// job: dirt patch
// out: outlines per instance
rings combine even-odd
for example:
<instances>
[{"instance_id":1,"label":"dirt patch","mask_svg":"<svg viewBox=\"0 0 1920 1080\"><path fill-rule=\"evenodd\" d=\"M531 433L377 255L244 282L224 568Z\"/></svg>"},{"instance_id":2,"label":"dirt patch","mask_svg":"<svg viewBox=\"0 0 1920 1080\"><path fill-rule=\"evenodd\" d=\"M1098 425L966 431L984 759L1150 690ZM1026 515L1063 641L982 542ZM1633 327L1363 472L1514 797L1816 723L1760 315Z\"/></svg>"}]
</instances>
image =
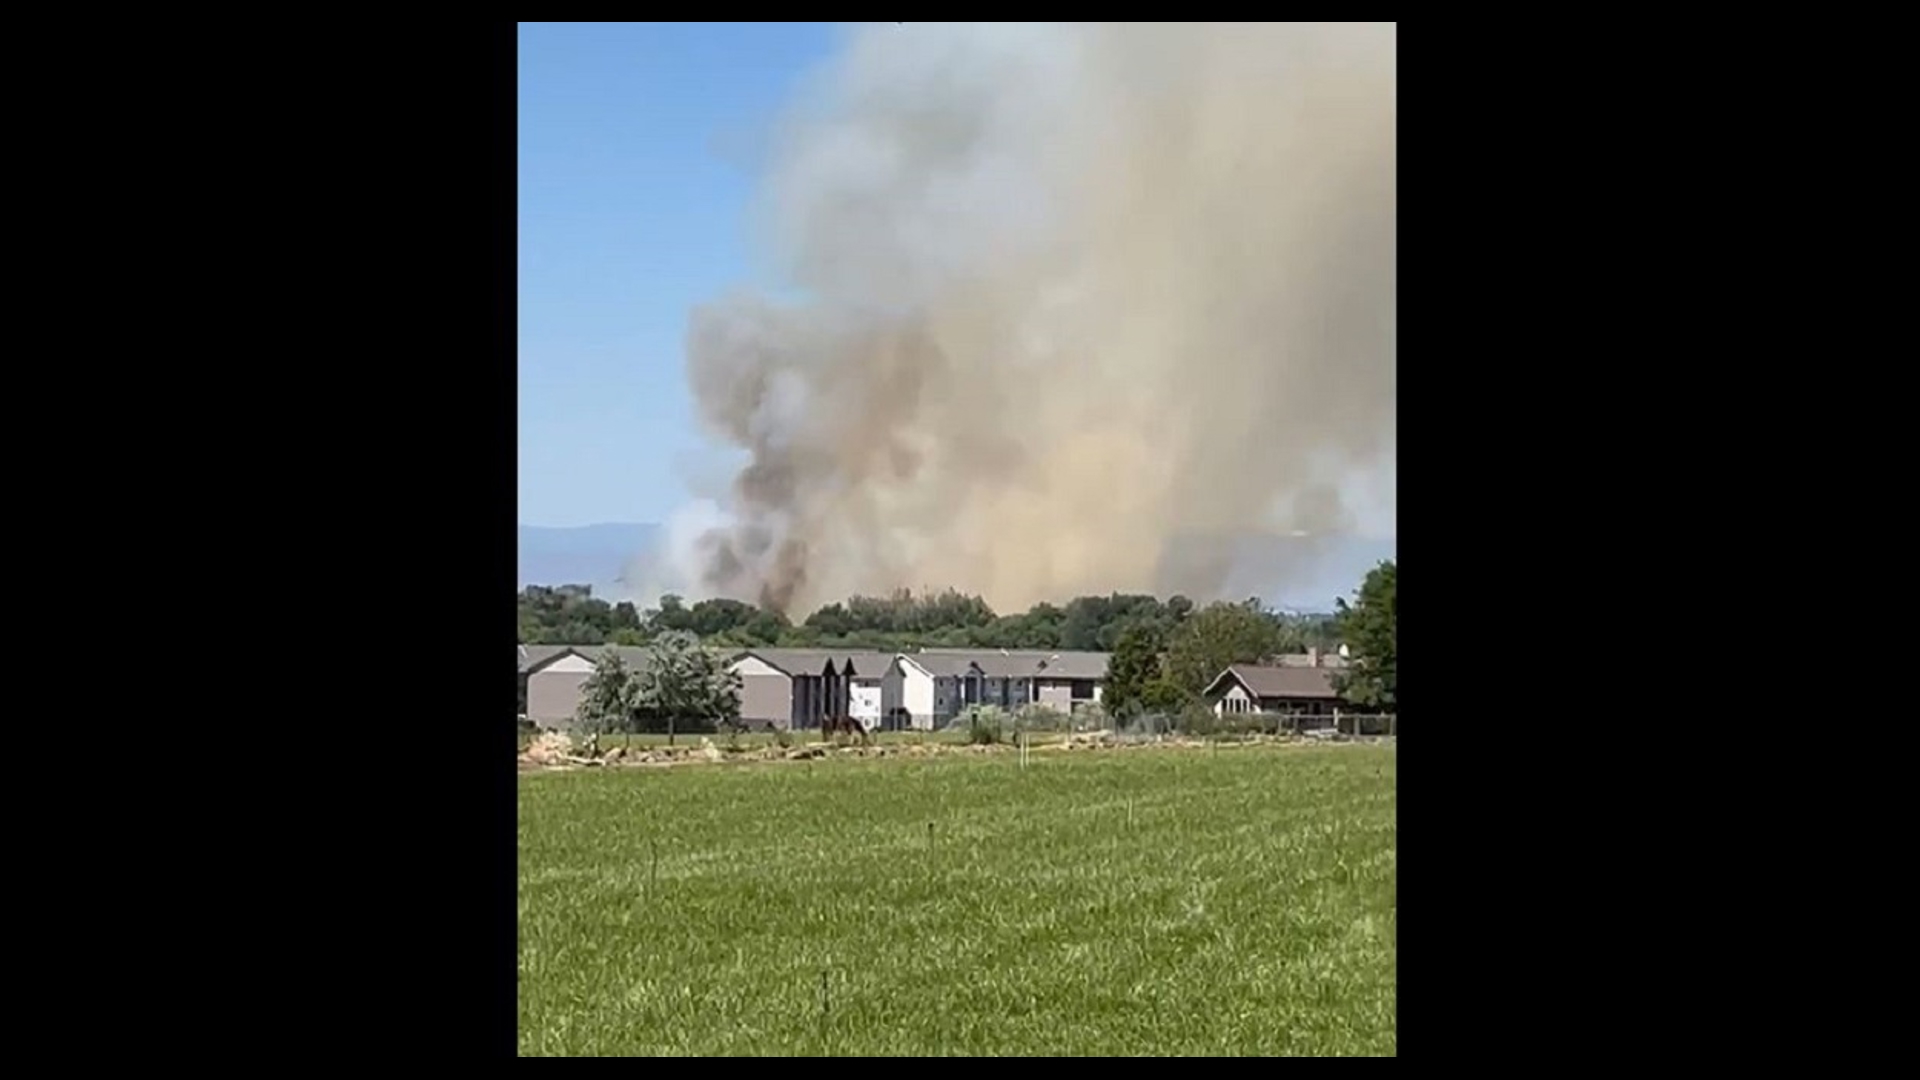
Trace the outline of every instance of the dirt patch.
<instances>
[{"instance_id":1,"label":"dirt patch","mask_svg":"<svg viewBox=\"0 0 1920 1080\"><path fill-rule=\"evenodd\" d=\"M581 747L564 732L544 732L517 757L520 771L562 771L596 767L625 768L717 764L722 762L775 763L806 762L823 758L924 758L955 755L972 756L1019 753L1016 744L971 744L947 742L869 745L816 742L792 746L766 745L750 749L732 748L724 751L704 736L697 746L637 748L615 747L602 754L593 742ZM1078 753L1153 749L1203 751L1262 745L1306 745L1314 743L1392 743L1392 739L1309 739L1290 733L1257 733L1215 741L1175 735L1146 738L1116 738L1109 731L1075 732L1064 739L1031 746L1029 750Z\"/></svg>"}]
</instances>

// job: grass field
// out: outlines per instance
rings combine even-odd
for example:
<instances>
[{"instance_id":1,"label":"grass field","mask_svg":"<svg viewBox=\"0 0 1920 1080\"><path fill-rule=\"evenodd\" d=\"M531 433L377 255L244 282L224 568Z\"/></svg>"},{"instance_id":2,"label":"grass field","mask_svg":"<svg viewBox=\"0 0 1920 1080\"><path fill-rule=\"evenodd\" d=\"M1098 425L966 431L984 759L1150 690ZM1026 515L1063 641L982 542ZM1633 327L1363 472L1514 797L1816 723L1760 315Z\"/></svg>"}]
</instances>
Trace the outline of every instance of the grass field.
<instances>
[{"instance_id":1,"label":"grass field","mask_svg":"<svg viewBox=\"0 0 1920 1080\"><path fill-rule=\"evenodd\" d=\"M1374 745L1034 753L1023 771L1015 754L523 774L519 784L519 1042L522 1055L1168 1055L1393 1054L1395 1050L1395 751Z\"/></svg>"}]
</instances>

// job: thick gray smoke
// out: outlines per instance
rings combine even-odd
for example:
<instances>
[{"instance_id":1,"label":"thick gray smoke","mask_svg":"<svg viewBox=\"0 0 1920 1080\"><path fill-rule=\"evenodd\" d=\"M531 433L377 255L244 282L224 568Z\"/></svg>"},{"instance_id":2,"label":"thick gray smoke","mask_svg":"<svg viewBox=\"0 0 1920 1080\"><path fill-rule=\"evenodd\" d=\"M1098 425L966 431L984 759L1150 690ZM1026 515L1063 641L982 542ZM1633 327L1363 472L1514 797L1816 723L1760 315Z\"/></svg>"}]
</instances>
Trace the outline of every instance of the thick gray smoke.
<instances>
[{"instance_id":1,"label":"thick gray smoke","mask_svg":"<svg viewBox=\"0 0 1920 1080\"><path fill-rule=\"evenodd\" d=\"M860 30L781 131L764 189L765 235L801 300L729 297L693 313L686 360L701 414L712 430L750 455L714 525L676 549L691 591L765 602L797 614L849 594L934 585L981 593L1000 611L1114 589L1217 595L1249 540L1337 530L1350 523L1345 478L1390 464L1395 420L1395 27L1391 24L881 25Z\"/></svg>"}]
</instances>

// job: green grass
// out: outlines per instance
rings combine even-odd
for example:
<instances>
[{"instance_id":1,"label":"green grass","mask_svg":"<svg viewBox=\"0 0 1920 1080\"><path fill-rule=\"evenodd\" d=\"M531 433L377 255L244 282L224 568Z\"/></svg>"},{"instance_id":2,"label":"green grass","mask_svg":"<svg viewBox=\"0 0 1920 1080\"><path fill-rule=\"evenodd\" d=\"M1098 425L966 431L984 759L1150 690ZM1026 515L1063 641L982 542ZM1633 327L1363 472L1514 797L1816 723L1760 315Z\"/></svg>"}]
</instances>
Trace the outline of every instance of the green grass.
<instances>
[{"instance_id":1,"label":"green grass","mask_svg":"<svg viewBox=\"0 0 1920 1080\"><path fill-rule=\"evenodd\" d=\"M1035 753L1023 771L1015 754L524 774L519 781L519 1042L522 1055L1177 1055L1394 1054L1395 1048L1395 752L1377 746Z\"/></svg>"}]
</instances>

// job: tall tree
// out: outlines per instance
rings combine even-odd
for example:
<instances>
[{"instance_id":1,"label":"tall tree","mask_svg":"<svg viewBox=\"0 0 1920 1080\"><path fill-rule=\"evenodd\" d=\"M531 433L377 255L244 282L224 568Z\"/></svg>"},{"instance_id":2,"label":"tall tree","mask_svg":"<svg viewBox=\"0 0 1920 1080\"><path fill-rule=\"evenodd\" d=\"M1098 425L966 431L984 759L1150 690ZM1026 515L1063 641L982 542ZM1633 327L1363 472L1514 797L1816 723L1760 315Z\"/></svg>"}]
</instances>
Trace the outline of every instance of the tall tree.
<instances>
[{"instance_id":1,"label":"tall tree","mask_svg":"<svg viewBox=\"0 0 1920 1080\"><path fill-rule=\"evenodd\" d=\"M637 680L636 704L640 712L666 725L670 741L676 728L710 730L721 724L738 722L741 706L741 679L718 655L702 647L696 635L681 630L661 634L652 644L647 665Z\"/></svg>"},{"instance_id":2,"label":"tall tree","mask_svg":"<svg viewBox=\"0 0 1920 1080\"><path fill-rule=\"evenodd\" d=\"M1119 720L1129 720L1147 706L1150 687L1161 678L1160 641L1157 634L1147 625L1134 625L1121 634L1109 662L1108 677L1102 700L1108 713Z\"/></svg>"},{"instance_id":3,"label":"tall tree","mask_svg":"<svg viewBox=\"0 0 1920 1080\"><path fill-rule=\"evenodd\" d=\"M1350 653L1350 666L1335 677L1336 689L1348 700L1363 706L1392 709L1397 705L1397 646L1396 642L1397 590L1397 570L1395 560L1386 560L1369 572L1351 605L1344 598L1336 602L1336 623Z\"/></svg>"},{"instance_id":4,"label":"tall tree","mask_svg":"<svg viewBox=\"0 0 1920 1080\"><path fill-rule=\"evenodd\" d=\"M1188 696L1198 695L1224 668L1237 663L1258 663L1269 659L1284 649L1284 636L1277 617L1261 609L1258 600L1235 604L1216 602L1186 618L1175 633L1169 647L1168 678Z\"/></svg>"},{"instance_id":5,"label":"tall tree","mask_svg":"<svg viewBox=\"0 0 1920 1080\"><path fill-rule=\"evenodd\" d=\"M575 719L585 732L597 735L627 729L637 702L637 685L632 673L615 649L606 649L595 662L594 669L583 682L581 699L576 707Z\"/></svg>"}]
</instances>

